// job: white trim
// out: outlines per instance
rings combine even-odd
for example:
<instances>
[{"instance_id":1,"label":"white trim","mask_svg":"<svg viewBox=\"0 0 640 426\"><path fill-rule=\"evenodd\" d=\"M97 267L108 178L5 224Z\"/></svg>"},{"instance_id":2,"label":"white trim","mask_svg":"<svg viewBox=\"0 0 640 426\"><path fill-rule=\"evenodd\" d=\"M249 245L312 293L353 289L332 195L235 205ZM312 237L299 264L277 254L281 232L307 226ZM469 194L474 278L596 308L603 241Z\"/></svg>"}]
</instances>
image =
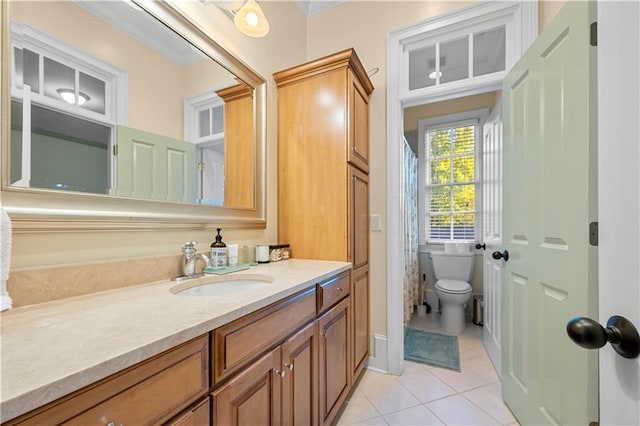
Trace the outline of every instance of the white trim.
<instances>
[{"instance_id":1,"label":"white trim","mask_svg":"<svg viewBox=\"0 0 640 426\"><path fill-rule=\"evenodd\" d=\"M12 23L11 32L12 47L27 48L39 54L40 68L39 77L40 83L39 94L33 94L39 97L46 97L41 94L44 89L44 76L42 64L43 57L48 57L73 68L78 71L105 82L105 114L98 113L81 107L72 107L73 115L109 124L115 122L121 125L128 125L128 107L129 103L128 76L127 72L41 30L26 24ZM68 111L70 105L62 101L52 100L57 109Z\"/></svg>"},{"instance_id":2,"label":"white trim","mask_svg":"<svg viewBox=\"0 0 640 426\"><path fill-rule=\"evenodd\" d=\"M474 212L475 216L475 241L482 236L482 225L483 221L482 208L482 189L481 185L482 169L482 129L490 112L489 108L483 108L464 112L418 120L419 182L418 204L419 208L419 240L422 245L438 246L443 244L443 241L427 240L427 224L423 221L426 217L426 168L426 156L424 142L425 133L438 127L456 127L467 124L475 125L475 145L474 149L475 165L475 202L476 208Z\"/></svg>"},{"instance_id":3,"label":"white trim","mask_svg":"<svg viewBox=\"0 0 640 426\"><path fill-rule=\"evenodd\" d=\"M402 192L402 143L397 143L403 139L403 108L424 103L481 93L494 90L502 86L497 82L478 78L473 87L452 89L446 87L434 96L426 97L423 93L404 98L399 85L406 80L407 62L403 54L403 47L406 42L421 36L428 31L441 31L449 25L486 15L494 16L504 11L511 13L512 21L506 29L514 31L513 43L507 43L507 57L514 57L514 62L505 64L508 70L537 36L537 19L538 5L537 1L522 0L509 2L488 1L461 9L420 22L392 32L388 36L387 51L387 294L388 372L394 374L400 374L403 369L404 350L403 345L403 307L402 286L404 271L404 235L403 231L404 203Z\"/></svg>"},{"instance_id":4,"label":"white trim","mask_svg":"<svg viewBox=\"0 0 640 426\"><path fill-rule=\"evenodd\" d=\"M409 89L408 72L400 74L401 84L400 99L407 100L454 90L460 92L457 96L468 96L465 90L468 86L471 90L488 82L500 84L506 73L530 44L537 34L537 1L514 1L510 2L488 1L431 18L393 32L399 35L403 53L402 62L407 64L410 51L429 46L436 46L436 74L439 70L439 47L441 43L466 36L469 47L469 58L468 71L473 69L473 53L472 42L474 33L486 31L501 26L505 26L505 70L476 77L470 72L467 78L441 84L437 77L435 85L413 90Z\"/></svg>"},{"instance_id":5,"label":"white trim","mask_svg":"<svg viewBox=\"0 0 640 426\"><path fill-rule=\"evenodd\" d=\"M367 369L383 373L387 373L387 364L388 344L386 336L383 336L375 334L374 337L374 346L373 355L370 356L367 365Z\"/></svg>"},{"instance_id":6,"label":"white trim","mask_svg":"<svg viewBox=\"0 0 640 426\"><path fill-rule=\"evenodd\" d=\"M218 107L222 107L224 112L224 100L218 96L216 92L228 86L223 86L185 99L184 102L184 140L197 144L222 144L224 139L224 131L204 137L199 137L198 114L202 109L212 109ZM213 121L210 116L210 125Z\"/></svg>"}]
</instances>

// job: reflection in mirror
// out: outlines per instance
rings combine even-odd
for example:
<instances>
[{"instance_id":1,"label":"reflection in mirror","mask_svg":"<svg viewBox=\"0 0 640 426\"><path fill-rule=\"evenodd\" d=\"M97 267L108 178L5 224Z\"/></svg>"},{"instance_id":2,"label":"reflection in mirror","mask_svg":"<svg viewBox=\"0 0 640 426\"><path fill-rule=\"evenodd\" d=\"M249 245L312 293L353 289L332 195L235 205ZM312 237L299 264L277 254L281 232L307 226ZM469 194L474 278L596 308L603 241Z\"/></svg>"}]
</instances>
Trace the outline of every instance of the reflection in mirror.
<instances>
[{"instance_id":1,"label":"reflection in mirror","mask_svg":"<svg viewBox=\"0 0 640 426\"><path fill-rule=\"evenodd\" d=\"M238 208L256 208L256 152L254 118L254 89L131 1L106 1L41 1L11 2L11 89L10 186L14 188L36 188L110 195L129 198L215 205Z\"/></svg>"}]
</instances>

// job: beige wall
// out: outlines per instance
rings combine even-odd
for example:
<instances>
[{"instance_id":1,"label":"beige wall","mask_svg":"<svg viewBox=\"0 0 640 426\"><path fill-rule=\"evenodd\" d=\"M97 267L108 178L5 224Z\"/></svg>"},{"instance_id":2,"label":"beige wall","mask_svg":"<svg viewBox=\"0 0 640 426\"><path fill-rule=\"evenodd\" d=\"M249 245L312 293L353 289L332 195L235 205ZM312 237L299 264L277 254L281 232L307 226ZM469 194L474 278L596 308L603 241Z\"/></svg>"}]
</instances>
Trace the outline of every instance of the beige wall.
<instances>
[{"instance_id":1,"label":"beige wall","mask_svg":"<svg viewBox=\"0 0 640 426\"><path fill-rule=\"evenodd\" d=\"M210 2L178 2L212 37L263 76L268 81L267 106L267 227L263 230L224 229L223 233L225 242L252 243L275 243L277 238L277 184L276 89L271 74L276 71L296 65L305 61L306 37L305 18L293 2L269 2L262 4L271 24L271 32L263 39L252 39L237 32L231 19ZM92 262L133 257L178 254L185 241L195 240L200 242L198 250L207 250L214 237L210 231L125 231L113 232L13 234L12 269L19 268Z\"/></svg>"},{"instance_id":2,"label":"beige wall","mask_svg":"<svg viewBox=\"0 0 640 426\"><path fill-rule=\"evenodd\" d=\"M418 122L422 119L435 117L486 108L492 109L499 97L499 92L489 92L481 94L470 96L406 108L404 110L404 132L418 131Z\"/></svg>"},{"instance_id":3,"label":"beige wall","mask_svg":"<svg viewBox=\"0 0 640 426\"><path fill-rule=\"evenodd\" d=\"M350 1L306 20L292 1L273 2L265 1L261 4L270 21L272 31L263 39L254 39L238 34L230 19L211 2L184 1L177 3L217 40L268 80L267 106L267 230L228 230L224 232L226 241L249 242L275 242L277 234L277 153L276 90L271 73L349 47L355 47L366 69L377 67L381 70L371 78L376 88L371 101L371 135L370 210L372 214L382 214L386 220L386 37L391 30L470 4L462 1L443 2L429 1L414 2L392 1ZM201 250L208 246L213 237L209 232L196 231L148 232L132 232L44 234L14 235L12 267L51 265L128 257L178 253L180 245L189 240L199 240ZM372 313L371 324L373 333L386 335L386 237L384 231L371 233L371 257ZM559 2L545 2L540 5L540 26L544 27L558 10Z\"/></svg>"}]
</instances>

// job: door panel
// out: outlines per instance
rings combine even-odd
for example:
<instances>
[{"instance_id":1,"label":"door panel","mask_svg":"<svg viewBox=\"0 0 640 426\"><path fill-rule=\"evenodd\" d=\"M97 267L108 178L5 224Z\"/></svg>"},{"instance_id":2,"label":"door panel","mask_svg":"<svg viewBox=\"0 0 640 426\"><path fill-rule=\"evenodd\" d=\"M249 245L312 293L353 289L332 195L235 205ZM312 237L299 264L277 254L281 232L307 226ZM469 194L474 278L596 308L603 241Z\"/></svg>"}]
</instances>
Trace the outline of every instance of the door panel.
<instances>
[{"instance_id":1,"label":"door panel","mask_svg":"<svg viewBox=\"0 0 640 426\"><path fill-rule=\"evenodd\" d=\"M350 88L349 93L349 137L349 144L348 161L366 173L369 171L369 97L360 83L350 74L349 79Z\"/></svg>"},{"instance_id":2,"label":"door panel","mask_svg":"<svg viewBox=\"0 0 640 426\"><path fill-rule=\"evenodd\" d=\"M320 407L320 423L327 424L331 423L345 399L350 388L349 380L350 376L350 368L349 353L351 344L349 336L350 298L346 297L318 320L318 324L320 339L319 363L320 367L319 387Z\"/></svg>"},{"instance_id":3,"label":"door panel","mask_svg":"<svg viewBox=\"0 0 640 426\"><path fill-rule=\"evenodd\" d=\"M368 176L353 166L349 166L350 180L350 187L349 194L350 212L351 216L350 221L352 243L349 260L353 263L353 270L367 265L369 258L369 205Z\"/></svg>"},{"instance_id":4,"label":"door panel","mask_svg":"<svg viewBox=\"0 0 640 426\"><path fill-rule=\"evenodd\" d=\"M281 392L282 378L275 371L280 368L281 350L277 348L269 353L230 381L224 386L213 393L213 424L234 426L251 425L279 425L281 421Z\"/></svg>"},{"instance_id":5,"label":"door panel","mask_svg":"<svg viewBox=\"0 0 640 426\"><path fill-rule=\"evenodd\" d=\"M594 300L597 283L593 268L596 252L589 244L589 223L592 218L596 188L592 183L595 136L588 131L596 110L589 103L595 88L595 75L592 65L593 48L589 43L589 25L594 19L594 5L584 2L569 2L506 77L504 84L505 120L505 151L504 222L505 246L511 257L504 265L504 293L505 307L503 358L503 397L522 424L586 424L597 419L597 354L581 350L567 338L565 328L568 320L582 312L594 313Z\"/></svg>"},{"instance_id":6,"label":"door panel","mask_svg":"<svg viewBox=\"0 0 640 426\"><path fill-rule=\"evenodd\" d=\"M116 135L118 148L117 163L117 183L116 194L122 196L146 199L152 199L185 202L194 202L196 198L197 185L196 152L195 144L123 126L118 126Z\"/></svg>"},{"instance_id":7,"label":"door panel","mask_svg":"<svg viewBox=\"0 0 640 426\"><path fill-rule=\"evenodd\" d=\"M313 322L294 335L282 345L282 351L285 375L283 383L283 396L282 400L284 425L318 425L318 354L317 323Z\"/></svg>"},{"instance_id":8,"label":"door panel","mask_svg":"<svg viewBox=\"0 0 640 426\"><path fill-rule=\"evenodd\" d=\"M483 207L483 241L486 247L483 253L483 292L484 298L483 339L486 350L498 374L501 375L501 353L502 331L501 323L502 271L501 262L493 259L491 253L502 248L502 153L503 146L502 139L502 104L501 99L494 107L483 127L483 160L482 169L483 177L482 181Z\"/></svg>"},{"instance_id":9,"label":"door panel","mask_svg":"<svg viewBox=\"0 0 640 426\"><path fill-rule=\"evenodd\" d=\"M352 303L352 324L353 332L352 336L353 360L353 370L354 380L358 377L368 360L370 341L369 331L370 305L370 289L369 268L368 265L352 272L352 286L350 296Z\"/></svg>"}]
</instances>

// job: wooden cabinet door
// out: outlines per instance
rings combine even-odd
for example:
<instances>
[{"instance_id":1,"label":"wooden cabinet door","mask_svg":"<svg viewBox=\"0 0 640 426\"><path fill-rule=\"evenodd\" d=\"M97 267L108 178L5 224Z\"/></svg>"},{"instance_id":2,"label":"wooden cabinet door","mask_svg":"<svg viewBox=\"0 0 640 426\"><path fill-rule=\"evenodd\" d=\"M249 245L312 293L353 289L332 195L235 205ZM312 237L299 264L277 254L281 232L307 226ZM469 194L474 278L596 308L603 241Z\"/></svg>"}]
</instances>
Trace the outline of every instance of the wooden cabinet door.
<instances>
[{"instance_id":1,"label":"wooden cabinet door","mask_svg":"<svg viewBox=\"0 0 640 426\"><path fill-rule=\"evenodd\" d=\"M211 413L211 405L210 398L208 397L194 407L166 424L166 426L209 426L211 423L210 417Z\"/></svg>"},{"instance_id":2,"label":"wooden cabinet door","mask_svg":"<svg viewBox=\"0 0 640 426\"><path fill-rule=\"evenodd\" d=\"M225 101L224 156L224 172L225 176L224 185L224 206L242 208L253 208L255 204L255 147L253 129L253 91L243 85L237 85L215 92Z\"/></svg>"},{"instance_id":3,"label":"wooden cabinet door","mask_svg":"<svg viewBox=\"0 0 640 426\"><path fill-rule=\"evenodd\" d=\"M350 292L352 312L352 369L354 381L359 375L367 362L369 353L370 343L369 327L370 323L370 317L369 306L370 302L369 283L369 266L367 265L352 272L351 292Z\"/></svg>"},{"instance_id":4,"label":"wooden cabinet door","mask_svg":"<svg viewBox=\"0 0 640 426\"><path fill-rule=\"evenodd\" d=\"M369 256L369 202L368 175L350 165L349 169L350 177L349 187L350 231L351 235L350 256L349 260L353 263L353 269L357 269L368 264Z\"/></svg>"},{"instance_id":5,"label":"wooden cabinet door","mask_svg":"<svg viewBox=\"0 0 640 426\"><path fill-rule=\"evenodd\" d=\"M366 173L369 173L369 96L360 82L354 77L352 73L349 73L349 85L348 89L349 109L348 123L349 131L348 139L349 143L348 156L348 161Z\"/></svg>"},{"instance_id":6,"label":"wooden cabinet door","mask_svg":"<svg viewBox=\"0 0 640 426\"><path fill-rule=\"evenodd\" d=\"M339 410L347 395L350 388L350 364L349 360L350 340L349 329L350 307L350 298L347 297L330 310L318 320L320 342L319 346L320 350L319 359L320 375L319 379L320 387L320 421L324 424L330 424Z\"/></svg>"},{"instance_id":7,"label":"wooden cabinet door","mask_svg":"<svg viewBox=\"0 0 640 426\"><path fill-rule=\"evenodd\" d=\"M285 342L282 346L282 353L285 376L283 382L283 395L282 399L283 415L283 425L309 425L314 426L318 424L318 341L317 322L314 322L305 327Z\"/></svg>"},{"instance_id":8,"label":"wooden cabinet door","mask_svg":"<svg viewBox=\"0 0 640 426\"><path fill-rule=\"evenodd\" d=\"M213 424L229 426L270 425L279 425L281 421L281 390L282 384L281 369L281 349L278 347L264 356L221 388L213 392Z\"/></svg>"}]
</instances>

